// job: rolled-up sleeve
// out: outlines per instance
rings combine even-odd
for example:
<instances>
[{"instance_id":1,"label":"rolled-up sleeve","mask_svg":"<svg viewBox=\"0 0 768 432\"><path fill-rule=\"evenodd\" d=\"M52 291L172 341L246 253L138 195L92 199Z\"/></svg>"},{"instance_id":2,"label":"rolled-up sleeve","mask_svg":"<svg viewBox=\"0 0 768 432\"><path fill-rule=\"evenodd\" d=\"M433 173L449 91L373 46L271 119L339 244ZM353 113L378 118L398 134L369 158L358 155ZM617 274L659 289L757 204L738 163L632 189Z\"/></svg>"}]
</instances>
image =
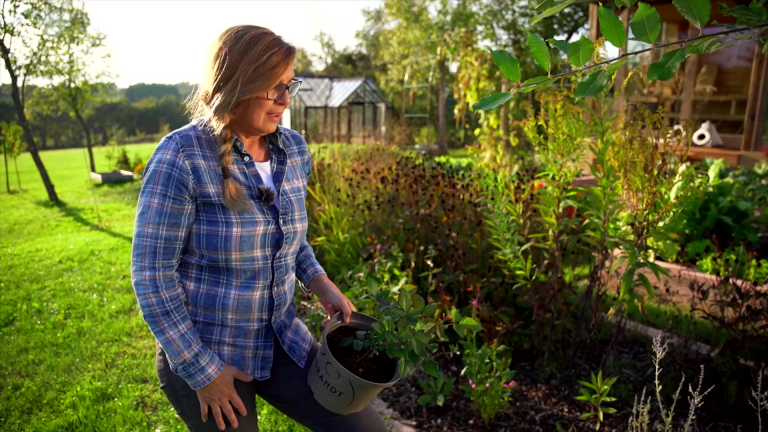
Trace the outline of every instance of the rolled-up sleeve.
<instances>
[{"instance_id":1,"label":"rolled-up sleeve","mask_svg":"<svg viewBox=\"0 0 768 432\"><path fill-rule=\"evenodd\" d=\"M166 354L172 370L180 376L195 390L203 387L215 379L225 366L222 360L202 343L186 309L184 293L179 281L178 270L179 260L195 216L195 201L196 191L189 166L174 137L166 137L160 143L147 163L138 202L132 247L131 268L132 283L143 318Z\"/></svg>"},{"instance_id":2,"label":"rolled-up sleeve","mask_svg":"<svg viewBox=\"0 0 768 432\"><path fill-rule=\"evenodd\" d=\"M325 271L319 263L315 256L314 252L307 239L305 234L298 252L296 260L296 276L300 283L301 288L306 292L309 293L308 287L309 283L312 279L320 274L324 274ZM311 174L312 161L308 151L304 168L306 175L307 183ZM305 188L305 201L307 196L307 192ZM305 219L304 224L309 225Z\"/></svg>"}]
</instances>

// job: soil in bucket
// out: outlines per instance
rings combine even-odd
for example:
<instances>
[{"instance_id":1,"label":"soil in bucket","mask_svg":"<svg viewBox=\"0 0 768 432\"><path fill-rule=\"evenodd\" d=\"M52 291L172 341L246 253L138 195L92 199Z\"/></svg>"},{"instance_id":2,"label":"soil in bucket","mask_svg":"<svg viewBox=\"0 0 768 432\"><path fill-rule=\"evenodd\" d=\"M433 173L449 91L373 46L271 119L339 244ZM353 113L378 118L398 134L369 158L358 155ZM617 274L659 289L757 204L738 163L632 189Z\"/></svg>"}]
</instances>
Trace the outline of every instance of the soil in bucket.
<instances>
[{"instance_id":1,"label":"soil in bucket","mask_svg":"<svg viewBox=\"0 0 768 432\"><path fill-rule=\"evenodd\" d=\"M397 364L396 360L390 358L384 353L379 353L369 356L366 350L359 351L355 350L352 344L346 346L342 346L342 341L349 337L355 338L357 329L346 325L337 328L327 335L328 348L333 356L342 366L355 375L370 382L379 383L388 383L394 376Z\"/></svg>"}]
</instances>

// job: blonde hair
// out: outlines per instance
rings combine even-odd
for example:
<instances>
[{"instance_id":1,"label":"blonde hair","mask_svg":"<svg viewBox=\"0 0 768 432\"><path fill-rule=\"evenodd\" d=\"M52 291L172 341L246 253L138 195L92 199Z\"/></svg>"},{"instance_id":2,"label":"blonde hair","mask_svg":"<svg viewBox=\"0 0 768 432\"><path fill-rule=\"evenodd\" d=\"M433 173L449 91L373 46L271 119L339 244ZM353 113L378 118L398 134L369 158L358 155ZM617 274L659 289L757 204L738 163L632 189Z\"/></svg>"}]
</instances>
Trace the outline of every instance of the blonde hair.
<instances>
[{"instance_id":1,"label":"blonde hair","mask_svg":"<svg viewBox=\"0 0 768 432\"><path fill-rule=\"evenodd\" d=\"M224 201L228 207L237 210L247 209L249 206L247 197L240 185L231 178L229 168L233 160L233 137L229 127L236 114L253 101L256 96L262 96L278 82L281 76L294 60L297 50L270 30L262 27L247 25L230 27L220 35L211 47L205 77L202 83L186 102L188 112L195 118L204 118L218 139L218 154L221 163L223 179L222 192Z\"/></svg>"}]
</instances>

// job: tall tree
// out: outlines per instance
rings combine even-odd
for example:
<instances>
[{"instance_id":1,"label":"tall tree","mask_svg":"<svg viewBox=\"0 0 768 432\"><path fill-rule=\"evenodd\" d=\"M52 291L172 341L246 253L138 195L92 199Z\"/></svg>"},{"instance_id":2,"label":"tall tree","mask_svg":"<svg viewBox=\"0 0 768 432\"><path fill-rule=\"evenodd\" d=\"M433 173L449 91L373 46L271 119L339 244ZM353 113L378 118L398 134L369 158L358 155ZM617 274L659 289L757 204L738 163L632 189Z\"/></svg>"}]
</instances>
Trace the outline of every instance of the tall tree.
<instances>
[{"instance_id":1,"label":"tall tree","mask_svg":"<svg viewBox=\"0 0 768 432\"><path fill-rule=\"evenodd\" d=\"M302 48L297 48L296 57L294 63L294 71L296 75L313 75L313 63L312 59L308 53Z\"/></svg>"},{"instance_id":2,"label":"tall tree","mask_svg":"<svg viewBox=\"0 0 768 432\"><path fill-rule=\"evenodd\" d=\"M68 8L63 8L61 1L39 0L5 0L0 11L0 30L2 34L0 41L0 54L10 78L11 93L18 121L24 132L24 136L34 162L40 174L50 200L54 202L59 201L53 184L41 159L25 113L24 90L28 79L39 77L46 64L50 59L51 53L57 52L64 31L66 27Z\"/></svg>"},{"instance_id":3,"label":"tall tree","mask_svg":"<svg viewBox=\"0 0 768 432\"><path fill-rule=\"evenodd\" d=\"M43 70L43 75L52 81L54 90L59 99L65 104L82 129L86 142L91 172L96 172L95 162L93 154L91 133L84 117L87 104L94 99L100 81L108 77L106 70L99 70L94 68L97 58L97 51L103 47L104 34L98 33L89 33L90 20L87 13L70 2L66 2L63 6L69 8L68 14L69 22L65 24L59 52L52 55L47 69ZM102 60L107 57L103 54Z\"/></svg>"}]
</instances>

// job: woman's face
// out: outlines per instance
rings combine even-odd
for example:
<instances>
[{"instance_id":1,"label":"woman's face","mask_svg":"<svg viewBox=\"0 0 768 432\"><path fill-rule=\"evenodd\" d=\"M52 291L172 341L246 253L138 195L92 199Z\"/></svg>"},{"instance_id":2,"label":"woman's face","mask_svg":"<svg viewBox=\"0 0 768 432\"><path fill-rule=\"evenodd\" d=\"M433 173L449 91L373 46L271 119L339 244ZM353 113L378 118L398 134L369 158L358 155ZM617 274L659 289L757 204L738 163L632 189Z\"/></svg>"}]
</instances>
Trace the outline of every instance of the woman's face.
<instances>
[{"instance_id":1,"label":"woman's face","mask_svg":"<svg viewBox=\"0 0 768 432\"><path fill-rule=\"evenodd\" d=\"M290 101L290 97L287 89L280 97L275 100L269 100L266 93L257 97L249 103L245 105L243 110L237 114L235 121L238 129L248 135L263 136L271 133L276 130L284 111L288 106ZM294 78L294 69L292 63L282 75L280 81L274 84L281 90L286 88L281 84L289 85Z\"/></svg>"}]
</instances>

